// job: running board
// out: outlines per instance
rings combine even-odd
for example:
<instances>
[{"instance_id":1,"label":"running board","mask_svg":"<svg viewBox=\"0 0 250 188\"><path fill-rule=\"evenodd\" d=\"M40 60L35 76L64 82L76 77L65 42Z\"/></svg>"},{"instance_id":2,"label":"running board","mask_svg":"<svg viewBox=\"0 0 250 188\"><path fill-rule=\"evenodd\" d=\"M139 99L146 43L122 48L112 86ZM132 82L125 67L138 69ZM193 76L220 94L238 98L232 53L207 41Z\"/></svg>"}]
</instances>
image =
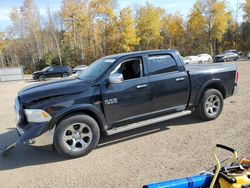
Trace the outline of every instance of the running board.
<instances>
[{"instance_id":1,"label":"running board","mask_svg":"<svg viewBox=\"0 0 250 188\"><path fill-rule=\"evenodd\" d=\"M137 128L138 128L152 124L158 123L161 122L172 119L180 117L191 114L192 112L190 110L186 110L184 111L178 112L171 114L155 118L139 122L126 125L120 127L116 127L112 129L106 131L107 136L112 135L119 133L130 130Z\"/></svg>"}]
</instances>

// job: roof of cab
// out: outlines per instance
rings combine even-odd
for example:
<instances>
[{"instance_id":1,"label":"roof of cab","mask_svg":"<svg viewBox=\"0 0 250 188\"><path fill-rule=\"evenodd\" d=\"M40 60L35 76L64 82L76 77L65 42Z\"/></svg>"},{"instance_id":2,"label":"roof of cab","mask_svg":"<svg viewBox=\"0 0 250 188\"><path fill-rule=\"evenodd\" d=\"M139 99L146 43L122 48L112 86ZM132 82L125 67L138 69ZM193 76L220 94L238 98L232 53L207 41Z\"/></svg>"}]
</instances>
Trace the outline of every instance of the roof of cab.
<instances>
[{"instance_id":1,"label":"roof of cab","mask_svg":"<svg viewBox=\"0 0 250 188\"><path fill-rule=\"evenodd\" d=\"M126 53L121 53L119 54L109 55L102 58L109 59L116 59L127 56L139 55L152 54L161 53L159 54L166 53L178 53L178 51L176 50L168 50L165 49L161 50L152 50L142 51L138 51Z\"/></svg>"}]
</instances>

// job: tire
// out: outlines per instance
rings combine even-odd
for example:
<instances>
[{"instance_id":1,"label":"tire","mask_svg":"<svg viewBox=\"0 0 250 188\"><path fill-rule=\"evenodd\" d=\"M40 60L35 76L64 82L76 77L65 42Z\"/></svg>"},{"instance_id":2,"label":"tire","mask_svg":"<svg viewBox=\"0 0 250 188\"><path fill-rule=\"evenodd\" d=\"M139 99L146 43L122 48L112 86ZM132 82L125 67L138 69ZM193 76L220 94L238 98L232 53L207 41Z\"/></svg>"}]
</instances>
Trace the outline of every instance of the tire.
<instances>
[{"instance_id":1,"label":"tire","mask_svg":"<svg viewBox=\"0 0 250 188\"><path fill-rule=\"evenodd\" d=\"M67 73L63 73L62 76L64 78L68 77L70 75Z\"/></svg>"},{"instance_id":2,"label":"tire","mask_svg":"<svg viewBox=\"0 0 250 188\"><path fill-rule=\"evenodd\" d=\"M45 75L39 75L38 80L41 81L45 81L46 78Z\"/></svg>"},{"instance_id":3,"label":"tire","mask_svg":"<svg viewBox=\"0 0 250 188\"><path fill-rule=\"evenodd\" d=\"M100 130L98 125L96 121L91 117L87 115L81 114L77 114L79 115L73 115L66 118L61 121L58 125L55 130L54 139L54 145L56 150L62 155L68 158L73 158L80 157L86 155L94 149L97 145L99 141L100 137Z\"/></svg>"},{"instance_id":4,"label":"tire","mask_svg":"<svg viewBox=\"0 0 250 188\"><path fill-rule=\"evenodd\" d=\"M208 60L209 63L212 63L213 60L210 58Z\"/></svg>"},{"instance_id":5,"label":"tire","mask_svg":"<svg viewBox=\"0 0 250 188\"><path fill-rule=\"evenodd\" d=\"M210 89L206 91L205 91L196 109L196 111L199 117L207 121L216 119L221 113L222 112L224 103L222 94L221 93L221 92L215 89Z\"/></svg>"},{"instance_id":6,"label":"tire","mask_svg":"<svg viewBox=\"0 0 250 188\"><path fill-rule=\"evenodd\" d=\"M199 60L198 64L202 64L204 62L200 61Z\"/></svg>"}]
</instances>

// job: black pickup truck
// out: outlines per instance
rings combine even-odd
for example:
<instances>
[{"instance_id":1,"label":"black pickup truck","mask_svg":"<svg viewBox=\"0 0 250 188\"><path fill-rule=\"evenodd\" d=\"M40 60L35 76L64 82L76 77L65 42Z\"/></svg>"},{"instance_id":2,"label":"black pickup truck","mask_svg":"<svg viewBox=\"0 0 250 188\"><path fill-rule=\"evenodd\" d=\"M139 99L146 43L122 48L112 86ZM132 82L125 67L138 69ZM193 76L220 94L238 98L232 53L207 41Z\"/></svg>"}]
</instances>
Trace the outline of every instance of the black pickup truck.
<instances>
[{"instance_id":1,"label":"black pickup truck","mask_svg":"<svg viewBox=\"0 0 250 188\"><path fill-rule=\"evenodd\" d=\"M8 150L22 143L27 143L35 145L49 145L53 144L57 151L67 157L77 157L85 155L97 146L101 134L110 135L147 125L155 126L153 124L175 118L191 114L194 110L203 120L212 120L217 118L220 114L223 108L223 100L231 96L237 91L238 71L236 65L226 64L188 65L184 66L182 59L178 52L173 50L155 50L120 54L104 57L96 61L87 69L75 78L61 80L33 86L26 88L19 92L15 102L15 108L17 116L17 130L20 137L14 144L4 148L3 154L6 154Z\"/></svg>"}]
</instances>

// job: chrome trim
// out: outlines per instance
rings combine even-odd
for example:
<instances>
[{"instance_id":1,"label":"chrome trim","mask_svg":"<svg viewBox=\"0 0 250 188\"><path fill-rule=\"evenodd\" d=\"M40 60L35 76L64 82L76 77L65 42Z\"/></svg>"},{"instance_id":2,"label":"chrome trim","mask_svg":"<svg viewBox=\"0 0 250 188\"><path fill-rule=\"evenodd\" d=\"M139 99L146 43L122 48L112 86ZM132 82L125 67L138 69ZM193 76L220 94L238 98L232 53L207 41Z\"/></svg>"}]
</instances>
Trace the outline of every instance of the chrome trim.
<instances>
[{"instance_id":1,"label":"chrome trim","mask_svg":"<svg viewBox=\"0 0 250 188\"><path fill-rule=\"evenodd\" d=\"M34 146L44 146L53 145L53 140L54 136L55 126L53 129L49 130L41 135L37 137L27 141L26 144ZM23 135L24 133L23 129L22 129L19 127L17 127L17 129L19 136Z\"/></svg>"},{"instance_id":2,"label":"chrome trim","mask_svg":"<svg viewBox=\"0 0 250 188\"><path fill-rule=\"evenodd\" d=\"M56 125L53 129L49 130L41 135L35 138L30 140L28 144L34 146L44 146L53 145L53 141L55 129Z\"/></svg>"},{"instance_id":3,"label":"chrome trim","mask_svg":"<svg viewBox=\"0 0 250 188\"><path fill-rule=\"evenodd\" d=\"M155 118L147 120L146 120L139 122L125 125L125 126L120 127L116 127L106 131L105 133L109 136L110 135L116 134L122 132L123 132L137 128L138 128L152 124L153 124L161 122L172 119L180 117L191 114L193 112L189 110L185 110L185 111L178 112L171 114Z\"/></svg>"}]
</instances>

